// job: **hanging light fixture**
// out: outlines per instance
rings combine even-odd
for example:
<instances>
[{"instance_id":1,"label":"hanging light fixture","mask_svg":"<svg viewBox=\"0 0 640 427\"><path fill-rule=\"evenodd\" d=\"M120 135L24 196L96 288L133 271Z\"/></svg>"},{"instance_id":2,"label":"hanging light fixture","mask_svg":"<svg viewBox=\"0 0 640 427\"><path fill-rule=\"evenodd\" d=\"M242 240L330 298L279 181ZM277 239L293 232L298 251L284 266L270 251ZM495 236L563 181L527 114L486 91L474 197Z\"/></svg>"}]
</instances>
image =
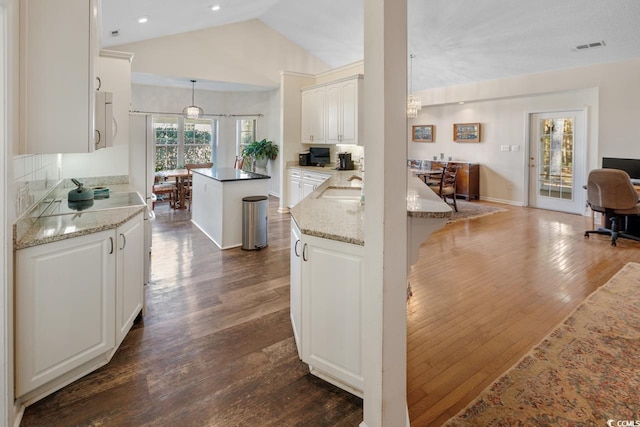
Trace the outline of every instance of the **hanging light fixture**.
<instances>
[{"instance_id":1,"label":"hanging light fixture","mask_svg":"<svg viewBox=\"0 0 640 427\"><path fill-rule=\"evenodd\" d=\"M422 107L421 100L420 96L414 95L412 89L412 82L413 78L412 75L413 59L415 56L415 54L410 54L410 74L409 78L410 84L410 88L409 93L407 97L407 118L413 118L417 117L417 113Z\"/></svg>"},{"instance_id":2,"label":"hanging light fixture","mask_svg":"<svg viewBox=\"0 0 640 427\"><path fill-rule=\"evenodd\" d=\"M190 119L197 119L205 113L201 107L195 105L194 99L194 95L195 85L196 80L191 80L192 84L192 105L188 106L183 109L183 115Z\"/></svg>"}]
</instances>

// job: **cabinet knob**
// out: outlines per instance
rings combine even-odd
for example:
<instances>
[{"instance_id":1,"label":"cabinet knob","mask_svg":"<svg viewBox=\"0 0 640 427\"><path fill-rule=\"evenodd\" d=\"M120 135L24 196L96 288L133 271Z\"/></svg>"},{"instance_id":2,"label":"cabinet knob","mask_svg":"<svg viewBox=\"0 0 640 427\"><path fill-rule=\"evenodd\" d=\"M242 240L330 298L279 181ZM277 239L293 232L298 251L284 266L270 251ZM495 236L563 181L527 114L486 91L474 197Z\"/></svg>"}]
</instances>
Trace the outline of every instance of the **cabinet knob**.
<instances>
[{"instance_id":1,"label":"cabinet knob","mask_svg":"<svg viewBox=\"0 0 640 427\"><path fill-rule=\"evenodd\" d=\"M302 257L303 261L308 261L306 254L307 245L306 242L303 246Z\"/></svg>"},{"instance_id":2,"label":"cabinet knob","mask_svg":"<svg viewBox=\"0 0 640 427\"><path fill-rule=\"evenodd\" d=\"M110 243L110 250L109 254L113 254L114 250L114 245L113 238L111 237L109 237Z\"/></svg>"}]
</instances>

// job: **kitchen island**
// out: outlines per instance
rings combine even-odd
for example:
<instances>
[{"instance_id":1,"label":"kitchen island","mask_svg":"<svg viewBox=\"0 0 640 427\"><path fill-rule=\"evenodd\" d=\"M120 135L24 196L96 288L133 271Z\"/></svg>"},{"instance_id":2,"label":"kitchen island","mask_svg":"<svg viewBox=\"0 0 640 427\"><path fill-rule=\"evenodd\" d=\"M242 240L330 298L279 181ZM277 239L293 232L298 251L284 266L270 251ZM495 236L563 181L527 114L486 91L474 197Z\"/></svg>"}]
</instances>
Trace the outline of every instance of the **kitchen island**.
<instances>
[{"instance_id":1,"label":"kitchen island","mask_svg":"<svg viewBox=\"0 0 640 427\"><path fill-rule=\"evenodd\" d=\"M226 249L241 246L242 242L242 198L252 196L267 196L269 176L231 168L212 168L208 169L194 169L192 180L192 222L202 231L221 249Z\"/></svg>"}]
</instances>

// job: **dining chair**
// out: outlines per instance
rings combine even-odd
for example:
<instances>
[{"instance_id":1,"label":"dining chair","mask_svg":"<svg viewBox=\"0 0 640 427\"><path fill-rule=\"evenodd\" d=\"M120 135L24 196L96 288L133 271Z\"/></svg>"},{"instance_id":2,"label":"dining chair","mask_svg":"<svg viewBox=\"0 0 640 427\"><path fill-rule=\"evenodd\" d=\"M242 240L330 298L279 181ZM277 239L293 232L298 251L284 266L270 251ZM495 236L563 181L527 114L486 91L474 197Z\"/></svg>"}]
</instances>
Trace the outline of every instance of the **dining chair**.
<instances>
[{"instance_id":1,"label":"dining chair","mask_svg":"<svg viewBox=\"0 0 640 427\"><path fill-rule=\"evenodd\" d=\"M243 169L244 161L244 157L238 156L236 156L234 167L235 169L239 169L241 170Z\"/></svg>"},{"instance_id":2,"label":"dining chair","mask_svg":"<svg viewBox=\"0 0 640 427\"><path fill-rule=\"evenodd\" d=\"M187 170L187 177L184 183L184 198L185 202L188 206L188 210L191 211L192 199L192 169L208 169L213 167L213 162L208 162L206 163L200 163L186 164L185 166Z\"/></svg>"},{"instance_id":3,"label":"dining chair","mask_svg":"<svg viewBox=\"0 0 640 427\"><path fill-rule=\"evenodd\" d=\"M456 164L449 163L444 169L439 183L429 185L429 187L445 201L445 203L451 204L454 208L455 212L458 212L456 197L456 180L459 166ZM451 199L451 203L447 201L447 197Z\"/></svg>"},{"instance_id":4,"label":"dining chair","mask_svg":"<svg viewBox=\"0 0 640 427\"><path fill-rule=\"evenodd\" d=\"M155 208L155 204L164 201L168 201L171 208L175 208L175 203L177 195L178 187L173 183L167 182L165 178L159 176L155 176L152 191L152 193L156 196L154 201L152 201L152 210L156 209Z\"/></svg>"}]
</instances>

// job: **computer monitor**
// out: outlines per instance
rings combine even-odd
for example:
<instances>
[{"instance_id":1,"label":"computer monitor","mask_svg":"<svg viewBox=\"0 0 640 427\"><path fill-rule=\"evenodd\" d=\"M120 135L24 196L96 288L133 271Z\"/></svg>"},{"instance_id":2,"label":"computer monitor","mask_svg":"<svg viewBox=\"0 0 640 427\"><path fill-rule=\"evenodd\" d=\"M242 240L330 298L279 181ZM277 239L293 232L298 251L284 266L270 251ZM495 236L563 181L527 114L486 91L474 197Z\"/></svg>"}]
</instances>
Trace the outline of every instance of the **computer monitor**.
<instances>
[{"instance_id":1,"label":"computer monitor","mask_svg":"<svg viewBox=\"0 0 640 427\"><path fill-rule=\"evenodd\" d=\"M640 159L614 158L607 157L603 157L602 162L602 168L609 168L622 170L628 173L634 184L640 183Z\"/></svg>"}]
</instances>

